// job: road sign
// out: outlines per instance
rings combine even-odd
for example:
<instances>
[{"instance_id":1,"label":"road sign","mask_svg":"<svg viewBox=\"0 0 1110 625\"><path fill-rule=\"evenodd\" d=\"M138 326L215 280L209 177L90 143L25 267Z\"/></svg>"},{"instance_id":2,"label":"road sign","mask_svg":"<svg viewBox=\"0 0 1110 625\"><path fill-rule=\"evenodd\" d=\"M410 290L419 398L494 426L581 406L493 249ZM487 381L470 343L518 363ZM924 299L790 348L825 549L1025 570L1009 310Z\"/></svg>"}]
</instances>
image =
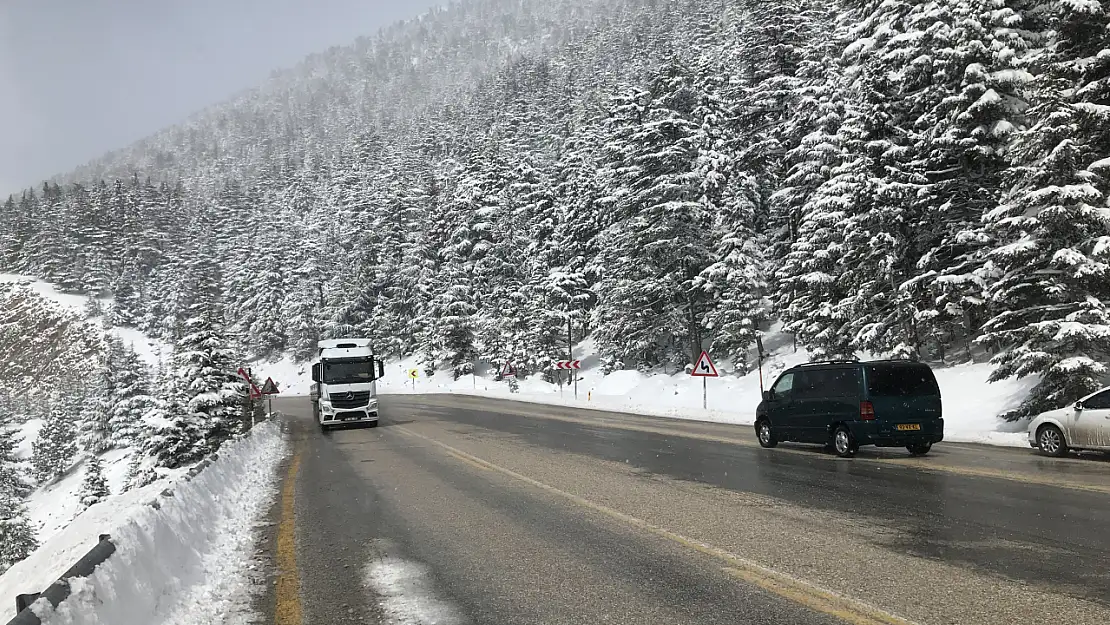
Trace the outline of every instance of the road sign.
<instances>
[{"instance_id":1,"label":"road sign","mask_svg":"<svg viewBox=\"0 0 1110 625\"><path fill-rule=\"evenodd\" d=\"M506 361L501 371L501 377L516 377L516 370L512 365L511 361Z\"/></svg>"},{"instance_id":2,"label":"road sign","mask_svg":"<svg viewBox=\"0 0 1110 625\"><path fill-rule=\"evenodd\" d=\"M248 371L241 367L240 367L237 372L239 376L243 378L248 385L249 389L249 395L250 399L259 399L262 395L261 391L258 388L253 382Z\"/></svg>"},{"instance_id":3,"label":"road sign","mask_svg":"<svg viewBox=\"0 0 1110 625\"><path fill-rule=\"evenodd\" d=\"M418 378L419 376L419 370L415 368L408 370L408 377L414 380Z\"/></svg>"},{"instance_id":4,"label":"road sign","mask_svg":"<svg viewBox=\"0 0 1110 625\"><path fill-rule=\"evenodd\" d=\"M269 376L261 388L260 393L263 395L269 395L276 394L280 393L280 392L276 384Z\"/></svg>"},{"instance_id":5,"label":"road sign","mask_svg":"<svg viewBox=\"0 0 1110 625\"><path fill-rule=\"evenodd\" d=\"M572 361L558 361L554 364L556 369L581 369L581 360L574 360Z\"/></svg>"},{"instance_id":6,"label":"road sign","mask_svg":"<svg viewBox=\"0 0 1110 625\"><path fill-rule=\"evenodd\" d=\"M719 374L714 364L706 351L702 351L691 373L695 377L719 377Z\"/></svg>"}]
</instances>

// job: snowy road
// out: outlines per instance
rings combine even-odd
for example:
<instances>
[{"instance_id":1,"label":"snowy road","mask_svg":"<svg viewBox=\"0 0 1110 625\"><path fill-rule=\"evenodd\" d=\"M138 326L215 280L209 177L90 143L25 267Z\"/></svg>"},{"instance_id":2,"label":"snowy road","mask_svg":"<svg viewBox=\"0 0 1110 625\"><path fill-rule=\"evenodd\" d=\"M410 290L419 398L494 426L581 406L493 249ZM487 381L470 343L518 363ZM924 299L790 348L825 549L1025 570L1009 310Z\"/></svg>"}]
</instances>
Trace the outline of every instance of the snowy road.
<instances>
[{"instance_id":1,"label":"snowy road","mask_svg":"<svg viewBox=\"0 0 1110 625\"><path fill-rule=\"evenodd\" d=\"M520 624L601 623L960 623L964 625L1043 622L1102 623L1110 620L1110 580L1103 565L1110 557L1110 462L1096 459L1045 459L1023 450L942 444L926 459L909 459L903 451L865 450L854 460L838 460L808 447L757 448L748 428L595 412L456 396L387 396L382 427L320 433L310 421L307 399L275 401L293 425L296 450L282 503L275 507L271 556L281 573L260 607L276 623Z\"/></svg>"}]
</instances>

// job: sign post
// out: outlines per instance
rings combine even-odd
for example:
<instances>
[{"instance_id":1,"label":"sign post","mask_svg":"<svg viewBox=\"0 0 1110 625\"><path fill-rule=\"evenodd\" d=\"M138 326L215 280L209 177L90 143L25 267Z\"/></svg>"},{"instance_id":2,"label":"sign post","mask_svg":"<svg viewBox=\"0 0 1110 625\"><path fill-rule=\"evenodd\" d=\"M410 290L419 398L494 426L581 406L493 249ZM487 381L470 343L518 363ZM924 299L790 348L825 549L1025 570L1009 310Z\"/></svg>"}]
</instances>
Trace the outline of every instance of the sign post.
<instances>
[{"instance_id":1,"label":"sign post","mask_svg":"<svg viewBox=\"0 0 1110 625\"><path fill-rule=\"evenodd\" d=\"M707 352L703 350L693 368L691 375L695 377L701 377L703 381L703 409L707 409L707 387L706 378L713 377L719 377L719 373Z\"/></svg>"},{"instance_id":2,"label":"sign post","mask_svg":"<svg viewBox=\"0 0 1110 625\"><path fill-rule=\"evenodd\" d=\"M576 390L577 386L577 375L576 370L581 369L581 360L567 360L563 361L556 361L553 366L558 370L570 370L570 376L574 377L575 389L575 398L577 398L577 394ZM562 393L562 382L560 379L560 393Z\"/></svg>"},{"instance_id":3,"label":"sign post","mask_svg":"<svg viewBox=\"0 0 1110 625\"><path fill-rule=\"evenodd\" d=\"M277 394L280 392L275 382L269 376L259 391L260 394L266 397L267 403L267 418L272 418L272 395ZM252 426L253 424L253 412L252 414Z\"/></svg>"},{"instance_id":4,"label":"sign post","mask_svg":"<svg viewBox=\"0 0 1110 625\"><path fill-rule=\"evenodd\" d=\"M408 377L411 379L414 391L415 391L415 385L416 381L419 376L419 371L416 367L408 370Z\"/></svg>"},{"instance_id":5,"label":"sign post","mask_svg":"<svg viewBox=\"0 0 1110 625\"><path fill-rule=\"evenodd\" d=\"M757 333L756 340L758 362L759 380L761 394L761 398L764 391L762 371L762 362L764 358L764 350L761 338Z\"/></svg>"}]
</instances>

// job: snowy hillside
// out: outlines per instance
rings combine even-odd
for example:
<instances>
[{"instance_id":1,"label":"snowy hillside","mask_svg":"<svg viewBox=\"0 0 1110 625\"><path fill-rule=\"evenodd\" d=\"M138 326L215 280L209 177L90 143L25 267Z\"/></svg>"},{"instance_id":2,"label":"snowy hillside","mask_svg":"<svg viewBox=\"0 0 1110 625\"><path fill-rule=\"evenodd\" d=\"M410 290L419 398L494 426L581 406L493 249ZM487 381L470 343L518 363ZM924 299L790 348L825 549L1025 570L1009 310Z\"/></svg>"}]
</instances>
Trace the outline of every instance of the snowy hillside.
<instances>
[{"instance_id":1,"label":"snowy hillside","mask_svg":"<svg viewBox=\"0 0 1110 625\"><path fill-rule=\"evenodd\" d=\"M135 493L156 492L180 477L192 465L238 431L238 418L228 423L210 422L218 437L203 439L203 431L196 431L196 443L190 441L190 425L183 422L179 406L223 410L241 403L239 382L231 382L214 403L204 385L192 387L203 392L203 405L188 404L188 386L176 376L191 375L190 358L210 356L192 349L185 357L163 340L149 338L136 329L112 324L119 320L112 297L89 298L59 292L54 286L19 275L0 275L0 353L9 353L9 370L19 374L0 378L0 518L11 519L20 531L4 535L0 559L0 574L27 553L38 554L60 536L71 535L72 524L111 524L109 511L135 501ZM236 378L233 369L229 371L215 380L220 385ZM56 349L42 349L43 340Z\"/></svg>"}]
</instances>

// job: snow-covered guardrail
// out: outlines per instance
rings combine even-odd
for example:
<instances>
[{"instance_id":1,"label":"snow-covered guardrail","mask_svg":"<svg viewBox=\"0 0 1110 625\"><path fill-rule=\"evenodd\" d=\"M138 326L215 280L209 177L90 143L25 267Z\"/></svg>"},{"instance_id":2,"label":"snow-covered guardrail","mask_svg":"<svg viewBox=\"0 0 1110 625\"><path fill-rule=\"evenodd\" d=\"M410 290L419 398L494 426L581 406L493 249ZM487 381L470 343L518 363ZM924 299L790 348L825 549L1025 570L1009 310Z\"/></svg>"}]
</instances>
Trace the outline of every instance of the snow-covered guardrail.
<instances>
[{"instance_id":1,"label":"snow-covered guardrail","mask_svg":"<svg viewBox=\"0 0 1110 625\"><path fill-rule=\"evenodd\" d=\"M92 574L96 567L103 563L115 552L116 548L109 535L105 534L99 537L99 541L92 549L48 588L41 593L16 595L16 616L8 622L8 625L41 625L40 617L31 609L31 604L42 598L50 603L51 608L56 607L70 595L70 580L79 577L86 577Z\"/></svg>"},{"instance_id":2,"label":"snow-covered guardrail","mask_svg":"<svg viewBox=\"0 0 1110 625\"><path fill-rule=\"evenodd\" d=\"M98 623L138 623L150 625L167 622L181 622L182 615L210 608L220 613L243 610L242 601L252 593L248 577L257 534L250 530L264 515L277 491L278 467L288 448L288 440L279 423L268 421L256 426L247 436L228 442L215 454L190 469L182 479L153 497L149 495L118 511L119 518L97 517L112 534L102 534L96 546L41 593L20 595L15 606L18 611L7 625L36 625L59 622L75 625ZM11 601L15 593L40 590L9 583L2 601ZM46 560L36 563L30 559L51 557L48 543L27 559L32 566L47 566ZM78 542L68 557L81 553ZM37 583L48 583L40 577Z\"/></svg>"}]
</instances>

